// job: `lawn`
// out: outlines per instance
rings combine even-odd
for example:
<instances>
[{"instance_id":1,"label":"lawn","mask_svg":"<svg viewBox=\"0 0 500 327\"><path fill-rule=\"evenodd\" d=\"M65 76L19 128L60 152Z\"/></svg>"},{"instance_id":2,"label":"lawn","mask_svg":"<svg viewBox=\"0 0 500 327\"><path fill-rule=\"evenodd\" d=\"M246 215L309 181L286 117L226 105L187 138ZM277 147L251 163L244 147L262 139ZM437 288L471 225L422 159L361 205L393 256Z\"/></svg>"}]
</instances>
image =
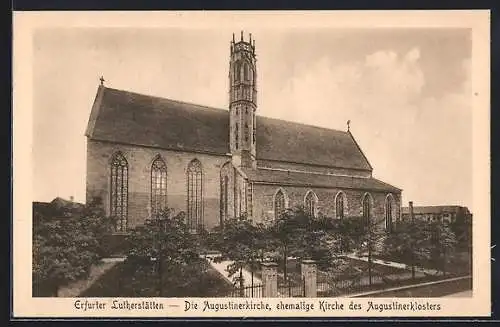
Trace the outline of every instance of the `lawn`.
<instances>
[{"instance_id":1,"label":"lawn","mask_svg":"<svg viewBox=\"0 0 500 327\"><path fill-rule=\"evenodd\" d=\"M470 262L470 254L465 251L457 252L449 257L450 262L446 265L446 272L450 274L459 276L462 275L466 275L470 274L471 269ZM410 266L412 262L410 257L397 257L385 255L378 255L373 257L382 260L388 260L409 265ZM423 268L430 269L438 270L442 270L443 266L439 263L431 260L424 261L420 261L418 265Z\"/></svg>"},{"instance_id":2,"label":"lawn","mask_svg":"<svg viewBox=\"0 0 500 327\"><path fill-rule=\"evenodd\" d=\"M116 265L103 275L91 286L87 290L79 295L83 297L152 297L159 296L159 275L152 267L138 266L126 261ZM180 270L164 269L165 271L162 277L161 297L222 297L231 292L232 286L202 258L189 267L185 267Z\"/></svg>"}]
</instances>

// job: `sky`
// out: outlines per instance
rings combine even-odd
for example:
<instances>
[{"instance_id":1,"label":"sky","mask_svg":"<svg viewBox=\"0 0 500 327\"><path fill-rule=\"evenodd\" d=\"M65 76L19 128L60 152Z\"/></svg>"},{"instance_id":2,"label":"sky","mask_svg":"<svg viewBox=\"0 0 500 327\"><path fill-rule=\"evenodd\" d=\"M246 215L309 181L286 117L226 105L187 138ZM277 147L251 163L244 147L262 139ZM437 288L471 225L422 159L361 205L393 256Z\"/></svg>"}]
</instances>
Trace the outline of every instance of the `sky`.
<instances>
[{"instance_id":1,"label":"sky","mask_svg":"<svg viewBox=\"0 0 500 327\"><path fill-rule=\"evenodd\" d=\"M417 205L457 204L472 208L471 33L470 29L376 28L369 29L299 28L254 28L250 32L256 44L258 80L258 115L265 116L346 131L346 121L351 120L350 129L374 169L373 176L403 189L403 206L412 201ZM33 36L33 184L35 201L49 201L58 196L85 202L86 142L84 134L101 75L109 87L222 108L228 108L228 82L229 48L233 31L240 38L240 30L223 28L218 29L139 28L40 28Z\"/></svg>"}]
</instances>

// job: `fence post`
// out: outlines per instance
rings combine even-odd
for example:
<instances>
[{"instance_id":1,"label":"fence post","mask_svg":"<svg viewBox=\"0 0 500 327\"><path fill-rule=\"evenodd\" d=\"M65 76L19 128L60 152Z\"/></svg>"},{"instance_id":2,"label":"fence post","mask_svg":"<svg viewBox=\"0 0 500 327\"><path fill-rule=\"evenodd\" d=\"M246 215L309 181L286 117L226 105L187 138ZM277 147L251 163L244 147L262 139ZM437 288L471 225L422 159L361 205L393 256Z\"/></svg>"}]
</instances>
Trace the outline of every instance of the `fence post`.
<instances>
[{"instance_id":1,"label":"fence post","mask_svg":"<svg viewBox=\"0 0 500 327\"><path fill-rule=\"evenodd\" d=\"M301 264L301 274L304 279L304 291L305 297L313 297L313 298L317 297L317 271L316 262L313 260L303 260Z\"/></svg>"},{"instance_id":2,"label":"fence post","mask_svg":"<svg viewBox=\"0 0 500 327\"><path fill-rule=\"evenodd\" d=\"M277 283L277 264L272 262L266 262L261 264L262 268L262 286L263 292L262 297L277 297L278 292Z\"/></svg>"},{"instance_id":3,"label":"fence post","mask_svg":"<svg viewBox=\"0 0 500 327\"><path fill-rule=\"evenodd\" d=\"M410 243L411 249L411 266L412 280L416 279L415 278L415 253L414 255L415 250L415 246L414 241L415 235L411 235ZM411 224L411 232L415 234L415 227L413 207L413 201L409 201L409 212Z\"/></svg>"}]
</instances>

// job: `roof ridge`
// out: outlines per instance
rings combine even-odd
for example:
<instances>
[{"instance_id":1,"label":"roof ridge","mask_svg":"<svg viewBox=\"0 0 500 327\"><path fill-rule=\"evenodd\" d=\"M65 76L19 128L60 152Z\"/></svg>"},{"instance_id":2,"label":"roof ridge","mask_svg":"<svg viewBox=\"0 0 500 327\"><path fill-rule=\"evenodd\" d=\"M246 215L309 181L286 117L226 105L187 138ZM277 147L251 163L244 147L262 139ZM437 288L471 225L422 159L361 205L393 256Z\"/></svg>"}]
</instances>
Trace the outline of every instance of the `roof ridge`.
<instances>
[{"instance_id":1,"label":"roof ridge","mask_svg":"<svg viewBox=\"0 0 500 327\"><path fill-rule=\"evenodd\" d=\"M131 91L113 88L107 87L105 87L105 89L126 93L128 93L132 95L147 97L155 99L173 102L180 104L199 107L212 110L221 111L228 111L227 109L219 108L211 106L204 105L196 103L179 100L155 95L150 95L148 94Z\"/></svg>"},{"instance_id":2,"label":"roof ridge","mask_svg":"<svg viewBox=\"0 0 500 327\"><path fill-rule=\"evenodd\" d=\"M287 120L279 118L270 117L266 116L259 116L270 120L282 121L283 122L290 123L303 126L310 127L323 130L330 131L341 132L339 133L347 134L347 132L342 130L325 127L319 126L317 125L307 124L299 122Z\"/></svg>"},{"instance_id":3,"label":"roof ridge","mask_svg":"<svg viewBox=\"0 0 500 327\"><path fill-rule=\"evenodd\" d=\"M372 176L371 178L379 182L387 185L394 188L398 189L402 191L403 190L399 188L394 186L394 185L388 183L381 180L377 178Z\"/></svg>"},{"instance_id":4,"label":"roof ridge","mask_svg":"<svg viewBox=\"0 0 500 327\"><path fill-rule=\"evenodd\" d=\"M362 179L372 179L392 187L397 188L387 183L381 181L371 176L367 177L350 175L336 174L327 173L311 171L307 172L308 171L301 171L290 169L282 169L257 167L257 169L249 168L249 170L258 171L266 171L285 173L289 174L290 173L297 174L312 175L329 176L345 178ZM349 168L339 167L337 168L342 168L347 169Z\"/></svg>"},{"instance_id":5,"label":"roof ridge","mask_svg":"<svg viewBox=\"0 0 500 327\"><path fill-rule=\"evenodd\" d=\"M219 107L210 106L192 102L189 102L172 98L146 94L133 91L126 90L108 87L104 87L104 89L126 93L146 97L167 101L174 102L180 104L194 106L198 107L212 110L217 111L228 111L228 109L219 108ZM280 118L271 117L262 115L257 115L257 117L288 123L319 129L329 131L333 131L342 133L347 134L347 132L342 130L325 127L293 121L287 120Z\"/></svg>"}]
</instances>

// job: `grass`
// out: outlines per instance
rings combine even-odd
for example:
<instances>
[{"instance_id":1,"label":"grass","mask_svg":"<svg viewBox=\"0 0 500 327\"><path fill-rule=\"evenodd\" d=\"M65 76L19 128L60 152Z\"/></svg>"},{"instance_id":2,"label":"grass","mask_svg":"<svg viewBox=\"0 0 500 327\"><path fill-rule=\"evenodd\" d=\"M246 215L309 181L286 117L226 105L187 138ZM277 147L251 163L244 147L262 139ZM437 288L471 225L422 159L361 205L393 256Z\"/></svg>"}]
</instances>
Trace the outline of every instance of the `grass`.
<instances>
[{"instance_id":1,"label":"grass","mask_svg":"<svg viewBox=\"0 0 500 327\"><path fill-rule=\"evenodd\" d=\"M135 265L126 261L117 264L103 275L91 286L79 295L83 297L150 297L159 296L159 278L158 274L148 267ZM215 270L204 260L201 259L182 271L166 271L162 276L162 292L161 297L215 297L224 296L232 290L232 286Z\"/></svg>"},{"instance_id":2,"label":"grass","mask_svg":"<svg viewBox=\"0 0 500 327\"><path fill-rule=\"evenodd\" d=\"M84 291L90 287L105 274L116 265L116 262L101 262L98 264L94 265L91 267L89 275L87 279L77 281L67 286L60 289L58 293L58 297L73 297L77 296Z\"/></svg>"},{"instance_id":3,"label":"grass","mask_svg":"<svg viewBox=\"0 0 500 327\"><path fill-rule=\"evenodd\" d=\"M460 252L456 252L449 258L451 261L446 268L447 272L451 273L460 274L465 274L469 273L470 269L470 254L465 251ZM410 257L397 257L385 255L374 255L374 258L396 262L405 264L411 266L412 262ZM441 270L443 267L439 264L431 260L426 260L418 263L418 266L426 269Z\"/></svg>"}]
</instances>

